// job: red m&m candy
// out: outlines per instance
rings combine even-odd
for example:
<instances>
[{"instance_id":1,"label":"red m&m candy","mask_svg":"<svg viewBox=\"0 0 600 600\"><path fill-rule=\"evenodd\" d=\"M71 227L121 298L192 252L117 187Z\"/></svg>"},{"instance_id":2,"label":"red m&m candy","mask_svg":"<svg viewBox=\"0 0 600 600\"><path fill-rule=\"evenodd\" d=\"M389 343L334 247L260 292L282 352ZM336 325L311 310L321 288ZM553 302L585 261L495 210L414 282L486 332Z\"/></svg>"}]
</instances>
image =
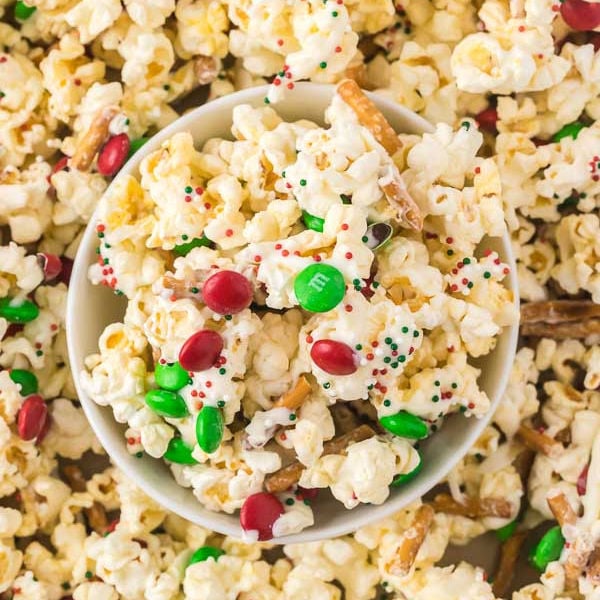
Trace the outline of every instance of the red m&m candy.
<instances>
[{"instance_id":1,"label":"red m&m candy","mask_svg":"<svg viewBox=\"0 0 600 600\"><path fill-rule=\"evenodd\" d=\"M587 2L583 0L565 0L560 7L560 13L565 22L573 29L580 31L592 31L600 25L600 3Z\"/></svg>"},{"instance_id":2,"label":"red m&m candy","mask_svg":"<svg viewBox=\"0 0 600 600\"><path fill-rule=\"evenodd\" d=\"M186 340L181 349L179 355L179 363L186 371L203 371L213 367L223 348L223 340L221 336L218 332L209 329L198 331Z\"/></svg>"},{"instance_id":3,"label":"red m&m candy","mask_svg":"<svg viewBox=\"0 0 600 600\"><path fill-rule=\"evenodd\" d=\"M223 315L234 314L243 310L251 304L253 296L252 286L246 277L234 271L224 270L216 273L207 279L203 287L202 292L203 300L208 307L215 312Z\"/></svg>"},{"instance_id":4,"label":"red m&m candy","mask_svg":"<svg viewBox=\"0 0 600 600\"><path fill-rule=\"evenodd\" d=\"M324 371L333 375L349 375L355 373L358 367L358 358L352 349L346 344L338 341L330 340L318 340L312 347L310 352L311 358L316 365Z\"/></svg>"},{"instance_id":5,"label":"red m&m candy","mask_svg":"<svg viewBox=\"0 0 600 600\"><path fill-rule=\"evenodd\" d=\"M28 441L38 437L44 429L48 415L47 406L43 399L40 395L35 394L28 397L24 402L17 416L17 428L19 436L24 440Z\"/></svg>"},{"instance_id":6,"label":"red m&m candy","mask_svg":"<svg viewBox=\"0 0 600 600\"><path fill-rule=\"evenodd\" d=\"M130 147L130 141L126 133L121 133L110 138L101 150L98 157L97 166L99 172L105 176L112 176L116 174L124 163L126 161Z\"/></svg>"},{"instance_id":7,"label":"red m&m candy","mask_svg":"<svg viewBox=\"0 0 600 600\"><path fill-rule=\"evenodd\" d=\"M242 506L240 513L240 523L244 531L258 531L258 541L270 540L273 536L272 528L275 522L285 511L283 506L277 497L272 494L265 492L261 492L252 495L247 498Z\"/></svg>"}]
</instances>

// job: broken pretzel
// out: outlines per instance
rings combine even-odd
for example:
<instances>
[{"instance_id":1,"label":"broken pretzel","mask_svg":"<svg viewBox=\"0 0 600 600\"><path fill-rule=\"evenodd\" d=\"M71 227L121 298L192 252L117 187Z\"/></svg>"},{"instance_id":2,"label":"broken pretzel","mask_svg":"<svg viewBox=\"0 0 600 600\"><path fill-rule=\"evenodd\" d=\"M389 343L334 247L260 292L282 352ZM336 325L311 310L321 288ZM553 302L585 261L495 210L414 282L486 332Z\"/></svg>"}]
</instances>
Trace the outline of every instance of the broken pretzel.
<instances>
[{"instance_id":1,"label":"broken pretzel","mask_svg":"<svg viewBox=\"0 0 600 600\"><path fill-rule=\"evenodd\" d=\"M72 157L69 161L69 166L81 171L85 171L89 169L96 155L109 136L109 125L113 118L119 113L118 107L112 106L100 110L92 122L88 130L81 140Z\"/></svg>"},{"instance_id":2,"label":"broken pretzel","mask_svg":"<svg viewBox=\"0 0 600 600\"><path fill-rule=\"evenodd\" d=\"M466 498L464 502L457 502L450 494L443 493L436 495L431 504L435 511L459 516L463 516L471 518L496 517L503 518L511 518L513 510L510 502L503 498L482 498L478 499L470 498Z\"/></svg>"},{"instance_id":3,"label":"broken pretzel","mask_svg":"<svg viewBox=\"0 0 600 600\"><path fill-rule=\"evenodd\" d=\"M563 448L562 444L544 433L537 431L528 425L520 424L517 434L526 447L550 457L556 457L562 452Z\"/></svg>"},{"instance_id":4,"label":"broken pretzel","mask_svg":"<svg viewBox=\"0 0 600 600\"><path fill-rule=\"evenodd\" d=\"M434 509L429 504L424 504L417 510L410 526L404 533L401 541L397 549L394 557L387 567L390 573L397 576L404 576L408 574L425 539L432 525L435 515Z\"/></svg>"},{"instance_id":5,"label":"broken pretzel","mask_svg":"<svg viewBox=\"0 0 600 600\"><path fill-rule=\"evenodd\" d=\"M265 486L267 491L271 493L276 493L285 491L291 487L299 481L302 473L306 467L298 461L295 461L290 464L269 475L265 480ZM351 444L363 441L375 435L375 431L367 425L362 425L348 433L332 439L324 444L323 449L322 456L334 454L343 454L346 448Z\"/></svg>"},{"instance_id":6,"label":"broken pretzel","mask_svg":"<svg viewBox=\"0 0 600 600\"><path fill-rule=\"evenodd\" d=\"M516 566L521 549L527 536L527 531L517 531L506 540L501 546L501 552L498 567L493 582L492 588L495 596L501 598L505 598L509 589L516 570Z\"/></svg>"},{"instance_id":7,"label":"broken pretzel","mask_svg":"<svg viewBox=\"0 0 600 600\"><path fill-rule=\"evenodd\" d=\"M551 300L553 301L533 302L526 303L521 306L521 332L522 336L547 337L554 339L584 338L590 335L600 333L600 305L596 304L591 301L579 300Z\"/></svg>"},{"instance_id":8,"label":"broken pretzel","mask_svg":"<svg viewBox=\"0 0 600 600\"><path fill-rule=\"evenodd\" d=\"M300 376L295 385L295 386L283 395L274 403L273 408L286 408L293 411L299 408L311 392L311 387L310 385L304 376Z\"/></svg>"}]
</instances>

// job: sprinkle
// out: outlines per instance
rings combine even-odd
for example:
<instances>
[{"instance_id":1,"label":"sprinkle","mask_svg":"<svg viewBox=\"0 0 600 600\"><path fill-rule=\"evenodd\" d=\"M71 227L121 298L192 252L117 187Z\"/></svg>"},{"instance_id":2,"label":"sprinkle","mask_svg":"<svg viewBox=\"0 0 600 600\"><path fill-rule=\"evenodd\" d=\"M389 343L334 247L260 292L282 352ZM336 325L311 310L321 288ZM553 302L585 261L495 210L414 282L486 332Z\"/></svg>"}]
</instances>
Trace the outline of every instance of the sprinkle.
<instances>
[{"instance_id":1,"label":"sprinkle","mask_svg":"<svg viewBox=\"0 0 600 600\"><path fill-rule=\"evenodd\" d=\"M403 326L402 329L402 333L408 333L409 329L409 327L407 326Z\"/></svg>"},{"instance_id":2,"label":"sprinkle","mask_svg":"<svg viewBox=\"0 0 600 600\"><path fill-rule=\"evenodd\" d=\"M200 293L199 292L199 288L195 287L191 287L193 288L190 288L190 291L194 294Z\"/></svg>"},{"instance_id":3,"label":"sprinkle","mask_svg":"<svg viewBox=\"0 0 600 600\"><path fill-rule=\"evenodd\" d=\"M293 413L289 415L289 420L291 421L295 421L296 419L296 415Z\"/></svg>"},{"instance_id":4,"label":"sprinkle","mask_svg":"<svg viewBox=\"0 0 600 600\"><path fill-rule=\"evenodd\" d=\"M254 261L258 263L261 262L262 258L260 255L255 255L254 257Z\"/></svg>"},{"instance_id":5,"label":"sprinkle","mask_svg":"<svg viewBox=\"0 0 600 600\"><path fill-rule=\"evenodd\" d=\"M327 62L323 61L321 62L320 62L319 66L322 70L323 69L327 68Z\"/></svg>"},{"instance_id":6,"label":"sprinkle","mask_svg":"<svg viewBox=\"0 0 600 600\"><path fill-rule=\"evenodd\" d=\"M282 256L286 257L289 256L290 253L289 250L285 249L283 249L281 253L282 255Z\"/></svg>"},{"instance_id":7,"label":"sprinkle","mask_svg":"<svg viewBox=\"0 0 600 600\"><path fill-rule=\"evenodd\" d=\"M212 382L209 380L205 382L205 386L208 388L212 387Z\"/></svg>"},{"instance_id":8,"label":"sprinkle","mask_svg":"<svg viewBox=\"0 0 600 600\"><path fill-rule=\"evenodd\" d=\"M289 506L292 506L295 502L293 498L289 498L285 500L285 504Z\"/></svg>"},{"instance_id":9,"label":"sprinkle","mask_svg":"<svg viewBox=\"0 0 600 600\"><path fill-rule=\"evenodd\" d=\"M225 402L222 400L221 400L217 402L217 406L220 408L223 408L225 406Z\"/></svg>"},{"instance_id":10,"label":"sprinkle","mask_svg":"<svg viewBox=\"0 0 600 600\"><path fill-rule=\"evenodd\" d=\"M273 83L275 86L279 86L281 84L281 80L279 78L275 78L273 82Z\"/></svg>"},{"instance_id":11,"label":"sprinkle","mask_svg":"<svg viewBox=\"0 0 600 600\"><path fill-rule=\"evenodd\" d=\"M342 52L342 48L341 46L337 46L335 49L336 54L337 53L341 53Z\"/></svg>"},{"instance_id":12,"label":"sprinkle","mask_svg":"<svg viewBox=\"0 0 600 600\"><path fill-rule=\"evenodd\" d=\"M305 179L300 179L299 183L301 187L302 186L306 186L307 182Z\"/></svg>"},{"instance_id":13,"label":"sprinkle","mask_svg":"<svg viewBox=\"0 0 600 600\"><path fill-rule=\"evenodd\" d=\"M86 579L89 579L93 577L93 574L90 570L86 571L84 576L85 576Z\"/></svg>"},{"instance_id":14,"label":"sprinkle","mask_svg":"<svg viewBox=\"0 0 600 600\"><path fill-rule=\"evenodd\" d=\"M193 188L190 186L186 186L184 190L186 194L191 194L193 192Z\"/></svg>"},{"instance_id":15,"label":"sprinkle","mask_svg":"<svg viewBox=\"0 0 600 600\"><path fill-rule=\"evenodd\" d=\"M345 231L347 231L349 229L349 225L345 223L344 222L341 226L341 229Z\"/></svg>"},{"instance_id":16,"label":"sprinkle","mask_svg":"<svg viewBox=\"0 0 600 600\"><path fill-rule=\"evenodd\" d=\"M391 363L391 357L387 356L385 358L384 356L383 362L387 364Z\"/></svg>"},{"instance_id":17,"label":"sprinkle","mask_svg":"<svg viewBox=\"0 0 600 600\"><path fill-rule=\"evenodd\" d=\"M471 263L471 259L467 257L468 258L464 258L462 262L465 264L463 265L469 265ZM460 263L459 264L460 266Z\"/></svg>"},{"instance_id":18,"label":"sprinkle","mask_svg":"<svg viewBox=\"0 0 600 600\"><path fill-rule=\"evenodd\" d=\"M475 404L472 402L471 401L468 405L469 410L470 409L474 409L475 408Z\"/></svg>"},{"instance_id":19,"label":"sprinkle","mask_svg":"<svg viewBox=\"0 0 600 600\"><path fill-rule=\"evenodd\" d=\"M522 25L518 27L518 31L520 32L524 32L526 30L525 26Z\"/></svg>"},{"instance_id":20,"label":"sprinkle","mask_svg":"<svg viewBox=\"0 0 600 600\"><path fill-rule=\"evenodd\" d=\"M270 104L270 100L266 97L264 99L264 103L266 104Z\"/></svg>"},{"instance_id":21,"label":"sprinkle","mask_svg":"<svg viewBox=\"0 0 600 600\"><path fill-rule=\"evenodd\" d=\"M189 236L185 234L182 235L182 240L186 241L187 239L188 241Z\"/></svg>"},{"instance_id":22,"label":"sprinkle","mask_svg":"<svg viewBox=\"0 0 600 600\"><path fill-rule=\"evenodd\" d=\"M226 374L226 369L224 368L220 368L219 370L219 374L224 375Z\"/></svg>"},{"instance_id":23,"label":"sprinkle","mask_svg":"<svg viewBox=\"0 0 600 600\"><path fill-rule=\"evenodd\" d=\"M414 338L418 338L420 334L418 330L416 330L413 332L413 336Z\"/></svg>"},{"instance_id":24,"label":"sprinkle","mask_svg":"<svg viewBox=\"0 0 600 600\"><path fill-rule=\"evenodd\" d=\"M320 255L313 255L313 260L317 262L320 262L322 260Z\"/></svg>"},{"instance_id":25,"label":"sprinkle","mask_svg":"<svg viewBox=\"0 0 600 600\"><path fill-rule=\"evenodd\" d=\"M352 312L353 310L353 309L352 305L345 305L345 311L348 312Z\"/></svg>"},{"instance_id":26,"label":"sprinkle","mask_svg":"<svg viewBox=\"0 0 600 600\"><path fill-rule=\"evenodd\" d=\"M189 203L190 202L192 201L192 197L190 195L186 195L184 198L184 201Z\"/></svg>"},{"instance_id":27,"label":"sprinkle","mask_svg":"<svg viewBox=\"0 0 600 600\"><path fill-rule=\"evenodd\" d=\"M329 389L331 386L332 385L328 382L326 382L323 384L323 388L325 389Z\"/></svg>"},{"instance_id":28,"label":"sprinkle","mask_svg":"<svg viewBox=\"0 0 600 600\"><path fill-rule=\"evenodd\" d=\"M431 401L435 403L439 402L439 397L438 395L434 395L433 397L432 395Z\"/></svg>"},{"instance_id":29,"label":"sprinkle","mask_svg":"<svg viewBox=\"0 0 600 600\"><path fill-rule=\"evenodd\" d=\"M357 344L355 347L355 349L359 351L362 350L363 347L362 344Z\"/></svg>"},{"instance_id":30,"label":"sprinkle","mask_svg":"<svg viewBox=\"0 0 600 600\"><path fill-rule=\"evenodd\" d=\"M447 237L446 239L446 243L448 244L452 244L454 240L453 239L452 237Z\"/></svg>"},{"instance_id":31,"label":"sprinkle","mask_svg":"<svg viewBox=\"0 0 600 600\"><path fill-rule=\"evenodd\" d=\"M284 44L284 40L282 39L278 39L277 42L278 45L281 46Z\"/></svg>"},{"instance_id":32,"label":"sprinkle","mask_svg":"<svg viewBox=\"0 0 600 600\"><path fill-rule=\"evenodd\" d=\"M369 361L374 359L374 354L372 353L367 353L366 357Z\"/></svg>"},{"instance_id":33,"label":"sprinkle","mask_svg":"<svg viewBox=\"0 0 600 600\"><path fill-rule=\"evenodd\" d=\"M400 355L398 358L398 360L400 363L404 363L406 361L406 357L404 355Z\"/></svg>"},{"instance_id":34,"label":"sprinkle","mask_svg":"<svg viewBox=\"0 0 600 600\"><path fill-rule=\"evenodd\" d=\"M287 84L287 88L291 90L292 89L294 88L294 83L291 82Z\"/></svg>"},{"instance_id":35,"label":"sprinkle","mask_svg":"<svg viewBox=\"0 0 600 600\"><path fill-rule=\"evenodd\" d=\"M454 252L452 249L448 249L450 250L447 250L446 254L449 256L453 256Z\"/></svg>"},{"instance_id":36,"label":"sprinkle","mask_svg":"<svg viewBox=\"0 0 600 600\"><path fill-rule=\"evenodd\" d=\"M331 15L335 18L336 17L337 17L339 13L337 12L339 11L332 11Z\"/></svg>"},{"instance_id":37,"label":"sprinkle","mask_svg":"<svg viewBox=\"0 0 600 600\"><path fill-rule=\"evenodd\" d=\"M204 189L200 186L195 188L195 193L198 195L202 195L204 193Z\"/></svg>"},{"instance_id":38,"label":"sprinkle","mask_svg":"<svg viewBox=\"0 0 600 600\"><path fill-rule=\"evenodd\" d=\"M275 250L280 250L282 248L282 244L278 243L274 246Z\"/></svg>"},{"instance_id":39,"label":"sprinkle","mask_svg":"<svg viewBox=\"0 0 600 600\"><path fill-rule=\"evenodd\" d=\"M391 337L386 337L384 340L384 342L388 345L390 345L392 342L393 341Z\"/></svg>"},{"instance_id":40,"label":"sprinkle","mask_svg":"<svg viewBox=\"0 0 600 600\"><path fill-rule=\"evenodd\" d=\"M458 384L454 382L454 383L451 384L452 389L456 389L458 388Z\"/></svg>"},{"instance_id":41,"label":"sprinkle","mask_svg":"<svg viewBox=\"0 0 600 600\"><path fill-rule=\"evenodd\" d=\"M345 257L346 259L351 260L353 258L353 254L350 252L346 252Z\"/></svg>"},{"instance_id":42,"label":"sprinkle","mask_svg":"<svg viewBox=\"0 0 600 600\"><path fill-rule=\"evenodd\" d=\"M474 172L475 174L479 174L481 172L481 168L479 167L475 167Z\"/></svg>"},{"instance_id":43,"label":"sprinkle","mask_svg":"<svg viewBox=\"0 0 600 600\"><path fill-rule=\"evenodd\" d=\"M306 338L306 343L311 344L314 342L313 337L311 335L307 335Z\"/></svg>"},{"instance_id":44,"label":"sprinkle","mask_svg":"<svg viewBox=\"0 0 600 600\"><path fill-rule=\"evenodd\" d=\"M487 271L483 273L484 278L488 279L491 278L491 273L488 271Z\"/></svg>"},{"instance_id":45,"label":"sprinkle","mask_svg":"<svg viewBox=\"0 0 600 600\"><path fill-rule=\"evenodd\" d=\"M142 458L143 454L144 453L140 451L135 454L136 458ZM87 573L86 576L87 578Z\"/></svg>"},{"instance_id":46,"label":"sprinkle","mask_svg":"<svg viewBox=\"0 0 600 600\"><path fill-rule=\"evenodd\" d=\"M233 232L234 233L232 229L228 229L225 231L225 235L228 237L229 237L233 236Z\"/></svg>"},{"instance_id":47,"label":"sprinkle","mask_svg":"<svg viewBox=\"0 0 600 600\"><path fill-rule=\"evenodd\" d=\"M470 281L467 285L467 286L469 289L473 288L474 285L472 281Z\"/></svg>"}]
</instances>

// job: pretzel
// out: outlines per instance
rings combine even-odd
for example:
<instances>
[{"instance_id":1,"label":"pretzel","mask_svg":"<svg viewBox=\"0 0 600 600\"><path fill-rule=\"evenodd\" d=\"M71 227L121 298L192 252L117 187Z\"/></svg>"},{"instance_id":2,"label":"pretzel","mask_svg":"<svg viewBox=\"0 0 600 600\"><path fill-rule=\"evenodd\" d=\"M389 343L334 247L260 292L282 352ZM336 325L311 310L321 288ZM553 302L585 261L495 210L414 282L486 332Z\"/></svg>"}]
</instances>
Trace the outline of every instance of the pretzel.
<instances>
[{"instance_id":1,"label":"pretzel","mask_svg":"<svg viewBox=\"0 0 600 600\"><path fill-rule=\"evenodd\" d=\"M589 558L588 565L586 569L586 573L587 577L591 580L594 585L600 584L600 545L596 545Z\"/></svg>"},{"instance_id":2,"label":"pretzel","mask_svg":"<svg viewBox=\"0 0 600 600\"><path fill-rule=\"evenodd\" d=\"M418 231L422 230L423 224L423 216L418 206L410 195L402 178L395 166L393 168L393 178L387 183L380 185L390 205L397 210L397 217L399 221Z\"/></svg>"},{"instance_id":3,"label":"pretzel","mask_svg":"<svg viewBox=\"0 0 600 600\"><path fill-rule=\"evenodd\" d=\"M592 318L600 318L600 305L596 304L591 301L580 300L551 300L553 301L535 302L529 302L521 305L521 323L534 323L543 322L551 324L585 320Z\"/></svg>"},{"instance_id":4,"label":"pretzel","mask_svg":"<svg viewBox=\"0 0 600 600\"><path fill-rule=\"evenodd\" d=\"M516 570L516 566L521 549L527 536L527 531L515 531L501 546L501 551L499 563L493 581L492 588L495 596L501 598L505 597L509 589Z\"/></svg>"},{"instance_id":5,"label":"pretzel","mask_svg":"<svg viewBox=\"0 0 600 600\"><path fill-rule=\"evenodd\" d=\"M402 143L394 130L385 117L376 106L362 91L354 79L344 79L338 85L337 92L346 104L350 106L356 115L360 124L366 127L392 157L402 147Z\"/></svg>"},{"instance_id":6,"label":"pretzel","mask_svg":"<svg viewBox=\"0 0 600 600\"><path fill-rule=\"evenodd\" d=\"M300 461L295 461L290 464L269 475L265 480L265 487L268 492L272 493L283 492L298 482L305 467ZM346 434L337 437L325 443L323 449L322 456L334 454L343 454L346 448L351 444L363 441L375 435L374 430L367 425L361 425Z\"/></svg>"},{"instance_id":7,"label":"pretzel","mask_svg":"<svg viewBox=\"0 0 600 600\"><path fill-rule=\"evenodd\" d=\"M89 169L95 156L109 136L109 125L111 121L119 112L117 107L111 106L103 109L98 112L85 135L81 139L78 146L69 162L69 166L84 172Z\"/></svg>"},{"instance_id":8,"label":"pretzel","mask_svg":"<svg viewBox=\"0 0 600 600\"><path fill-rule=\"evenodd\" d=\"M336 433L341 434L347 433L360 425L360 420L355 412L347 402L338 402L329 408L334 422Z\"/></svg>"},{"instance_id":9,"label":"pretzel","mask_svg":"<svg viewBox=\"0 0 600 600\"><path fill-rule=\"evenodd\" d=\"M564 493L560 493L547 498L547 502L553 514L562 529L565 525L574 525L577 520L577 516L566 497Z\"/></svg>"},{"instance_id":10,"label":"pretzel","mask_svg":"<svg viewBox=\"0 0 600 600\"><path fill-rule=\"evenodd\" d=\"M525 445L529 448L537 452L540 452L547 456L554 458L558 456L563 451L563 446L557 441L549 436L534 429L527 425L521 424L518 429L517 434Z\"/></svg>"},{"instance_id":11,"label":"pretzel","mask_svg":"<svg viewBox=\"0 0 600 600\"><path fill-rule=\"evenodd\" d=\"M584 338L590 335L600 333L600 306L590 301L578 300L552 300L554 301L534 302L523 304L521 308L521 332L523 336L542 337L549 337L555 339Z\"/></svg>"},{"instance_id":12,"label":"pretzel","mask_svg":"<svg viewBox=\"0 0 600 600\"><path fill-rule=\"evenodd\" d=\"M311 387L310 385L304 376L300 376L295 385L295 386L279 398L273 405L274 408L279 408L283 407L293 411L299 408L311 392Z\"/></svg>"},{"instance_id":13,"label":"pretzel","mask_svg":"<svg viewBox=\"0 0 600 600\"><path fill-rule=\"evenodd\" d=\"M216 79L218 72L218 65L216 60L214 57L201 55L195 58L193 62L193 66L194 74L199 85L207 85L211 83Z\"/></svg>"},{"instance_id":14,"label":"pretzel","mask_svg":"<svg viewBox=\"0 0 600 600\"><path fill-rule=\"evenodd\" d=\"M408 574L425 539L431 527L435 516L435 511L430 505L424 504L417 510L410 526L404 533L404 534L393 559L387 566L390 573L397 576L404 576Z\"/></svg>"},{"instance_id":15,"label":"pretzel","mask_svg":"<svg viewBox=\"0 0 600 600\"><path fill-rule=\"evenodd\" d=\"M85 479L80 468L76 465L65 465L62 469L62 473L67 481L68 484L74 492L85 492L87 488Z\"/></svg>"},{"instance_id":16,"label":"pretzel","mask_svg":"<svg viewBox=\"0 0 600 600\"><path fill-rule=\"evenodd\" d=\"M512 506L505 498L484 498L480 499L468 498L462 503L457 501L450 495L446 493L435 495L432 505L435 511L444 513L472 518L494 517L509 518L512 516Z\"/></svg>"}]
</instances>

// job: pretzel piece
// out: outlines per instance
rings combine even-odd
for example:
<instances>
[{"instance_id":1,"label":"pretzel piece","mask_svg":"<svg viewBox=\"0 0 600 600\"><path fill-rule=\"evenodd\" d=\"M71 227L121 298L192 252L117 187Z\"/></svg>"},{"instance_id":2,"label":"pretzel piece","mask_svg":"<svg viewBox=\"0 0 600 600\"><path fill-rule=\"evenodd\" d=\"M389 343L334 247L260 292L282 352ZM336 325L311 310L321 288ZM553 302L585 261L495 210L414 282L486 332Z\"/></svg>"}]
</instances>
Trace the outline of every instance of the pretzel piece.
<instances>
[{"instance_id":1,"label":"pretzel piece","mask_svg":"<svg viewBox=\"0 0 600 600\"><path fill-rule=\"evenodd\" d=\"M436 495L432 503L432 506L436 512L439 512L472 518L494 517L509 518L512 516L512 506L505 498L485 498L479 499L467 498L464 503L457 502L451 495L444 493Z\"/></svg>"},{"instance_id":2,"label":"pretzel piece","mask_svg":"<svg viewBox=\"0 0 600 600\"><path fill-rule=\"evenodd\" d=\"M534 302L530 302L522 304L521 309L521 323L533 323L544 322L550 324L554 324L600 318L600 305L591 301L579 300L551 300L553 301Z\"/></svg>"},{"instance_id":3,"label":"pretzel piece","mask_svg":"<svg viewBox=\"0 0 600 600\"><path fill-rule=\"evenodd\" d=\"M563 323L552 324L544 322L530 323L525 323L521 325L521 335L527 337L544 337L557 340L572 339L583 339L595 334L600 334L600 319L588 319L586 320Z\"/></svg>"},{"instance_id":4,"label":"pretzel piece","mask_svg":"<svg viewBox=\"0 0 600 600\"><path fill-rule=\"evenodd\" d=\"M570 504L564 493L561 493L548 497L547 502L553 514L562 529L565 525L574 525L577 520L577 516Z\"/></svg>"},{"instance_id":5,"label":"pretzel piece","mask_svg":"<svg viewBox=\"0 0 600 600\"><path fill-rule=\"evenodd\" d=\"M544 433L537 431L528 425L520 424L517 434L525 445L529 448L537 452L540 452L550 457L555 458L562 452L563 446L557 441Z\"/></svg>"},{"instance_id":6,"label":"pretzel piece","mask_svg":"<svg viewBox=\"0 0 600 600\"><path fill-rule=\"evenodd\" d=\"M500 558L497 570L493 580L492 588L495 596L501 598L505 597L509 589L516 570L516 566L521 549L527 536L527 531L517 531L512 535L502 544Z\"/></svg>"},{"instance_id":7,"label":"pretzel piece","mask_svg":"<svg viewBox=\"0 0 600 600\"><path fill-rule=\"evenodd\" d=\"M419 231L423 229L423 216L418 206L410 195L400 174L394 166L392 179L388 182L380 185L390 205L397 210L397 217L400 222L404 223L414 230Z\"/></svg>"},{"instance_id":8,"label":"pretzel piece","mask_svg":"<svg viewBox=\"0 0 600 600\"><path fill-rule=\"evenodd\" d=\"M110 106L103 109L98 112L85 135L81 139L78 146L69 162L69 166L84 172L89 169L96 155L109 136L109 127L111 120L119 113L118 108L114 106Z\"/></svg>"},{"instance_id":9,"label":"pretzel piece","mask_svg":"<svg viewBox=\"0 0 600 600\"><path fill-rule=\"evenodd\" d=\"M305 467L300 461L295 461L290 464L269 475L265 480L265 487L268 492L272 493L283 492L298 482ZM324 444L322 456L333 454L343 454L347 447L351 444L363 441L375 435L374 430L367 425L360 425L359 427L345 434L332 439Z\"/></svg>"},{"instance_id":10,"label":"pretzel piece","mask_svg":"<svg viewBox=\"0 0 600 600\"><path fill-rule=\"evenodd\" d=\"M352 79L345 79L338 84L337 91L346 104L353 110L361 124L367 128L391 156L402 148L402 144L394 130L385 117L372 101L365 95L356 82Z\"/></svg>"},{"instance_id":11,"label":"pretzel piece","mask_svg":"<svg viewBox=\"0 0 600 600\"><path fill-rule=\"evenodd\" d=\"M589 579L596 585L600 584L600 544L596 545L589 558L588 565L586 569L586 574Z\"/></svg>"},{"instance_id":12,"label":"pretzel piece","mask_svg":"<svg viewBox=\"0 0 600 600\"><path fill-rule=\"evenodd\" d=\"M299 408L311 392L311 386L304 376L300 376L297 381L294 387L279 398L273 405L274 408L279 408L283 407L293 411Z\"/></svg>"},{"instance_id":13,"label":"pretzel piece","mask_svg":"<svg viewBox=\"0 0 600 600\"><path fill-rule=\"evenodd\" d=\"M397 576L404 576L408 574L425 539L432 525L435 515L434 509L429 504L423 504L416 512L410 527L405 531L394 557L387 567L390 573Z\"/></svg>"}]
</instances>

